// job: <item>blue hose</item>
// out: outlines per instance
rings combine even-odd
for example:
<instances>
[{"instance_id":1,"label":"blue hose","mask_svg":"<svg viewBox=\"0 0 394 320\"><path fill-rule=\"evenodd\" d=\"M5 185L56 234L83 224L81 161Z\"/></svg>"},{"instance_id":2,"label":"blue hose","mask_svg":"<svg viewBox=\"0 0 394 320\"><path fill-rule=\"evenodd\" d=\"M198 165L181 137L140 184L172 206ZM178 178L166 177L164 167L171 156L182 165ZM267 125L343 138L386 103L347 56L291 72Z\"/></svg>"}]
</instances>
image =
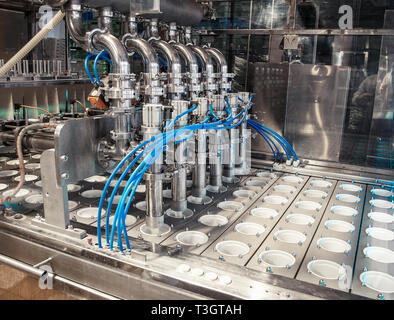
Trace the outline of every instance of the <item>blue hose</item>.
<instances>
[{"instance_id":1,"label":"blue hose","mask_svg":"<svg viewBox=\"0 0 394 320\"><path fill-rule=\"evenodd\" d=\"M105 60L111 64L112 64L112 62L106 55L108 54L106 50L104 50L100 52L95 59L94 64L94 72L96 79L97 83L101 85L102 83L98 74L97 67L98 61L101 59Z\"/></svg>"},{"instance_id":2,"label":"blue hose","mask_svg":"<svg viewBox=\"0 0 394 320\"><path fill-rule=\"evenodd\" d=\"M89 60L97 56L94 55L89 53L85 59L85 69L87 74L90 79L92 84L95 84L95 81L91 73L90 72L88 62L89 64Z\"/></svg>"},{"instance_id":3,"label":"blue hose","mask_svg":"<svg viewBox=\"0 0 394 320\"><path fill-rule=\"evenodd\" d=\"M272 145L273 145L277 151L278 154L282 162L283 160L281 154L278 149L274 142L269 138L266 134L256 127L254 125L250 124L264 139L266 141L270 148L273 153L275 163L277 161L277 157L275 152L272 146ZM272 144L271 146L271 142Z\"/></svg>"},{"instance_id":4,"label":"blue hose","mask_svg":"<svg viewBox=\"0 0 394 320\"><path fill-rule=\"evenodd\" d=\"M167 129L171 129L178 120L184 116L194 111L195 109L196 111L197 105L193 105L192 108L189 109L179 115L174 119L170 122L170 124L165 128Z\"/></svg>"}]
</instances>

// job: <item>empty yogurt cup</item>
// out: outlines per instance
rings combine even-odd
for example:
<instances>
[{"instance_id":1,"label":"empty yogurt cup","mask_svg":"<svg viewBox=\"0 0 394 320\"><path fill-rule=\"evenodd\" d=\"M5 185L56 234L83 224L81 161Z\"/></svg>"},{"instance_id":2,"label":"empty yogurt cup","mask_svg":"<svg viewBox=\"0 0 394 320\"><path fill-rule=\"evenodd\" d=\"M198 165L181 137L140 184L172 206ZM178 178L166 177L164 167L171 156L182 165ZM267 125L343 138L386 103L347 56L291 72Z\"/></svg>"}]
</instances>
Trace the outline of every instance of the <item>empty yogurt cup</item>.
<instances>
[{"instance_id":1,"label":"empty yogurt cup","mask_svg":"<svg viewBox=\"0 0 394 320\"><path fill-rule=\"evenodd\" d=\"M363 252L366 257L370 259L380 263L389 264L394 263L394 251L391 250L386 248L380 247L370 246L372 247L368 247L364 248Z\"/></svg>"},{"instance_id":2,"label":"empty yogurt cup","mask_svg":"<svg viewBox=\"0 0 394 320\"><path fill-rule=\"evenodd\" d=\"M81 196L84 198L92 199L95 198L100 198L102 194L102 191L100 190L96 190L92 189L94 190L87 190L81 193Z\"/></svg>"},{"instance_id":3,"label":"empty yogurt cup","mask_svg":"<svg viewBox=\"0 0 394 320\"><path fill-rule=\"evenodd\" d=\"M286 204L288 201L288 199L284 197L275 195L271 195L269 196L265 196L262 201L273 205L279 205Z\"/></svg>"},{"instance_id":4,"label":"empty yogurt cup","mask_svg":"<svg viewBox=\"0 0 394 320\"><path fill-rule=\"evenodd\" d=\"M74 184L68 184L67 187L67 191L70 192L77 192L81 190L81 186Z\"/></svg>"},{"instance_id":5,"label":"empty yogurt cup","mask_svg":"<svg viewBox=\"0 0 394 320\"><path fill-rule=\"evenodd\" d=\"M318 247L327 251L335 253L348 253L351 249L351 245L345 241L340 239L334 238L330 238L326 237L328 238L321 238L317 240L317 243Z\"/></svg>"},{"instance_id":6,"label":"empty yogurt cup","mask_svg":"<svg viewBox=\"0 0 394 320\"><path fill-rule=\"evenodd\" d=\"M310 184L312 187L323 188L330 188L332 185L332 183L328 181L319 179L315 179L317 180L312 180Z\"/></svg>"},{"instance_id":7,"label":"empty yogurt cup","mask_svg":"<svg viewBox=\"0 0 394 320\"><path fill-rule=\"evenodd\" d=\"M235 231L241 234L249 236L256 236L260 235L264 233L265 229L263 226L256 223L252 223L246 222L244 223L238 223L235 227Z\"/></svg>"},{"instance_id":8,"label":"empty yogurt cup","mask_svg":"<svg viewBox=\"0 0 394 320\"><path fill-rule=\"evenodd\" d=\"M335 262L327 260L313 260L308 263L307 267L308 271L309 272L315 276L322 279L333 280L339 280L343 279L346 275L346 271L344 267Z\"/></svg>"},{"instance_id":9,"label":"empty yogurt cup","mask_svg":"<svg viewBox=\"0 0 394 320\"><path fill-rule=\"evenodd\" d=\"M25 175L25 182L30 182L34 181L38 179L38 176L34 175ZM17 182L20 182L20 176L16 176L14 180Z\"/></svg>"},{"instance_id":10,"label":"empty yogurt cup","mask_svg":"<svg viewBox=\"0 0 394 320\"><path fill-rule=\"evenodd\" d=\"M252 179L248 180L245 184L248 186L262 187L266 185L266 181L257 179Z\"/></svg>"},{"instance_id":11,"label":"empty yogurt cup","mask_svg":"<svg viewBox=\"0 0 394 320\"><path fill-rule=\"evenodd\" d=\"M286 176L281 179L281 180L285 182L296 184L298 184L302 183L303 179L299 177L295 176Z\"/></svg>"},{"instance_id":12,"label":"empty yogurt cup","mask_svg":"<svg viewBox=\"0 0 394 320\"><path fill-rule=\"evenodd\" d=\"M311 225L314 223L315 219L311 216L303 214L290 214L286 217L286 221L293 224L300 225Z\"/></svg>"},{"instance_id":13,"label":"empty yogurt cup","mask_svg":"<svg viewBox=\"0 0 394 320\"><path fill-rule=\"evenodd\" d=\"M104 176L103 176L96 175L92 176L83 180L86 182L93 183L102 183L107 181L107 178Z\"/></svg>"},{"instance_id":14,"label":"empty yogurt cup","mask_svg":"<svg viewBox=\"0 0 394 320\"><path fill-rule=\"evenodd\" d=\"M389 224L394 223L394 217L393 215L380 212L370 212L369 214L368 212L368 217L372 220L376 222L387 224Z\"/></svg>"},{"instance_id":15,"label":"empty yogurt cup","mask_svg":"<svg viewBox=\"0 0 394 320\"><path fill-rule=\"evenodd\" d=\"M392 204L394 203L385 200L378 199L374 199L369 201L369 202L371 205L371 206L383 209L392 209L394 205Z\"/></svg>"},{"instance_id":16,"label":"empty yogurt cup","mask_svg":"<svg viewBox=\"0 0 394 320\"><path fill-rule=\"evenodd\" d=\"M94 219L98 217L98 208L92 207L88 207L90 208L84 208L77 211L77 216L84 219Z\"/></svg>"},{"instance_id":17,"label":"empty yogurt cup","mask_svg":"<svg viewBox=\"0 0 394 320\"><path fill-rule=\"evenodd\" d=\"M375 227L369 227L371 228L367 228L366 231L367 235L370 236L375 239L383 241L393 241L394 239L394 232L387 229Z\"/></svg>"},{"instance_id":18,"label":"empty yogurt cup","mask_svg":"<svg viewBox=\"0 0 394 320\"><path fill-rule=\"evenodd\" d=\"M129 227L133 225L137 222L137 218L133 216L128 214L127 216L126 214L125 223L126 227ZM113 225L114 216L111 216L109 220L109 225Z\"/></svg>"},{"instance_id":19,"label":"empty yogurt cup","mask_svg":"<svg viewBox=\"0 0 394 320\"><path fill-rule=\"evenodd\" d=\"M226 217L219 215L203 215L205 216L201 216L198 221L202 224L206 226L213 227L217 227L226 225L228 223L228 219Z\"/></svg>"},{"instance_id":20,"label":"empty yogurt cup","mask_svg":"<svg viewBox=\"0 0 394 320\"><path fill-rule=\"evenodd\" d=\"M297 189L293 186L289 185L283 185L279 184L281 185L276 185L274 188L274 190L281 193L290 194L295 193Z\"/></svg>"},{"instance_id":21,"label":"empty yogurt cup","mask_svg":"<svg viewBox=\"0 0 394 320\"><path fill-rule=\"evenodd\" d=\"M242 210L244 206L243 205L242 203L234 201L223 201L218 204L217 207L223 210L228 211L236 212Z\"/></svg>"},{"instance_id":22,"label":"empty yogurt cup","mask_svg":"<svg viewBox=\"0 0 394 320\"><path fill-rule=\"evenodd\" d=\"M215 248L218 253L224 256L235 257L239 256L243 256L249 253L250 249L249 246L244 243L237 241L227 240L229 241L223 241L218 243Z\"/></svg>"},{"instance_id":23,"label":"empty yogurt cup","mask_svg":"<svg viewBox=\"0 0 394 320\"><path fill-rule=\"evenodd\" d=\"M251 215L256 217L259 218L267 219L271 219L277 216L280 213L276 210L271 208L262 207L258 207L260 208L255 208L251 210Z\"/></svg>"},{"instance_id":24,"label":"empty yogurt cup","mask_svg":"<svg viewBox=\"0 0 394 320\"><path fill-rule=\"evenodd\" d=\"M254 197L256 193L250 190L244 190L240 189L242 190L237 190L233 192L233 196L239 198L248 198L250 199Z\"/></svg>"},{"instance_id":25,"label":"empty yogurt cup","mask_svg":"<svg viewBox=\"0 0 394 320\"><path fill-rule=\"evenodd\" d=\"M356 216L358 213L359 212L355 209L350 207L344 206L334 206L331 208L331 212L337 215L344 216Z\"/></svg>"},{"instance_id":26,"label":"empty yogurt cup","mask_svg":"<svg viewBox=\"0 0 394 320\"><path fill-rule=\"evenodd\" d=\"M345 221L339 220L327 220L325 223L325 227L330 230L332 231L344 233L351 233L355 231L355 226L352 224Z\"/></svg>"},{"instance_id":27,"label":"empty yogurt cup","mask_svg":"<svg viewBox=\"0 0 394 320\"><path fill-rule=\"evenodd\" d=\"M348 194L338 194L336 197L337 200L340 201L348 203L352 203L353 204L358 203L360 202L360 198L356 196Z\"/></svg>"},{"instance_id":28,"label":"empty yogurt cup","mask_svg":"<svg viewBox=\"0 0 394 320\"><path fill-rule=\"evenodd\" d=\"M17 198L21 198L25 197L30 194L30 190L22 188L12 197ZM13 192L14 191L13 189L11 190L5 191L3 194L4 197L6 197L10 196Z\"/></svg>"},{"instance_id":29,"label":"empty yogurt cup","mask_svg":"<svg viewBox=\"0 0 394 320\"><path fill-rule=\"evenodd\" d=\"M295 257L287 252L279 250L269 250L261 253L259 257L259 261L260 261L264 264L271 267L282 268L291 267L296 261Z\"/></svg>"},{"instance_id":30,"label":"empty yogurt cup","mask_svg":"<svg viewBox=\"0 0 394 320\"><path fill-rule=\"evenodd\" d=\"M307 190L304 192L304 196L312 198L320 199L324 199L329 195L326 192L319 190Z\"/></svg>"},{"instance_id":31,"label":"empty yogurt cup","mask_svg":"<svg viewBox=\"0 0 394 320\"><path fill-rule=\"evenodd\" d=\"M295 203L296 208L307 210L309 211L313 211L320 210L322 206L320 203L312 201L299 201Z\"/></svg>"},{"instance_id":32,"label":"empty yogurt cup","mask_svg":"<svg viewBox=\"0 0 394 320\"><path fill-rule=\"evenodd\" d=\"M390 191L385 189L375 189L375 188L371 190L371 192L374 196L378 196L388 198L393 196L394 195L393 192Z\"/></svg>"},{"instance_id":33,"label":"empty yogurt cup","mask_svg":"<svg viewBox=\"0 0 394 320\"><path fill-rule=\"evenodd\" d=\"M360 280L364 286L365 286L377 292L387 294L394 293L394 277L386 273L375 271L366 271L368 272L363 272L360 276Z\"/></svg>"},{"instance_id":34,"label":"empty yogurt cup","mask_svg":"<svg viewBox=\"0 0 394 320\"><path fill-rule=\"evenodd\" d=\"M293 244L297 244L302 243L306 240L306 236L302 233L298 231L294 230L280 230L276 232L275 231L274 238L275 239L282 242Z\"/></svg>"},{"instance_id":35,"label":"empty yogurt cup","mask_svg":"<svg viewBox=\"0 0 394 320\"><path fill-rule=\"evenodd\" d=\"M176 241L181 244L187 246L195 246L202 245L208 242L209 239L207 235L201 232L195 231L187 231L179 233L176 237Z\"/></svg>"},{"instance_id":36,"label":"empty yogurt cup","mask_svg":"<svg viewBox=\"0 0 394 320\"><path fill-rule=\"evenodd\" d=\"M352 192L360 192L362 191L362 187L358 185L354 184L341 184L340 186L340 190L341 189L345 191Z\"/></svg>"}]
</instances>

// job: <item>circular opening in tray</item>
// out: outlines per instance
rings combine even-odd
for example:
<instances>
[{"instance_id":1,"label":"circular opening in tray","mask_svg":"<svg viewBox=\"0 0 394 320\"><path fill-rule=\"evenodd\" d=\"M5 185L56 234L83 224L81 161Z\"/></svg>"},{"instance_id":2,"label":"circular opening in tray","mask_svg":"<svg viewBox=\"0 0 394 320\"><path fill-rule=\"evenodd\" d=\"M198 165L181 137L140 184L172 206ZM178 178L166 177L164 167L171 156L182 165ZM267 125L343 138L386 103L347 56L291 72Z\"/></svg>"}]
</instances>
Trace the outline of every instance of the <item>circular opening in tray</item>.
<instances>
[{"instance_id":1,"label":"circular opening in tray","mask_svg":"<svg viewBox=\"0 0 394 320\"><path fill-rule=\"evenodd\" d=\"M387 229L375 227L371 227L366 229L366 233L373 238L378 240L385 241L390 241L394 240L394 232Z\"/></svg>"},{"instance_id":2,"label":"circular opening in tray","mask_svg":"<svg viewBox=\"0 0 394 320\"><path fill-rule=\"evenodd\" d=\"M368 217L374 221L386 224L389 224L394 222L394 216L389 214L378 212L370 212L369 214L368 212Z\"/></svg>"},{"instance_id":3,"label":"circular opening in tray","mask_svg":"<svg viewBox=\"0 0 394 320\"><path fill-rule=\"evenodd\" d=\"M380 189L375 189L375 188L371 190L372 194L376 196L385 197L387 198L393 196L393 192L389 191L390 190Z\"/></svg>"},{"instance_id":4,"label":"circular opening in tray","mask_svg":"<svg viewBox=\"0 0 394 320\"><path fill-rule=\"evenodd\" d=\"M335 214L343 216L355 216L359 213L358 212L356 209L345 206L333 206L331 209L331 211Z\"/></svg>"},{"instance_id":5,"label":"circular opening in tray","mask_svg":"<svg viewBox=\"0 0 394 320\"><path fill-rule=\"evenodd\" d=\"M256 217L258 218L271 219L275 217L279 214L277 210L271 208L259 207L260 208L255 208L251 210L251 215Z\"/></svg>"},{"instance_id":6,"label":"circular opening in tray","mask_svg":"<svg viewBox=\"0 0 394 320\"><path fill-rule=\"evenodd\" d=\"M90 207L88 208L84 208L77 211L77 216L84 219L93 219L97 218L98 214L98 208L94 207Z\"/></svg>"},{"instance_id":7,"label":"circular opening in tray","mask_svg":"<svg viewBox=\"0 0 394 320\"><path fill-rule=\"evenodd\" d=\"M41 154L34 154L36 155L32 155L32 159L36 160L40 160L41 158Z\"/></svg>"},{"instance_id":8,"label":"circular opening in tray","mask_svg":"<svg viewBox=\"0 0 394 320\"><path fill-rule=\"evenodd\" d=\"M84 198L90 198L88 199L96 198L100 198L102 193L102 191L101 190L97 190L93 189L94 190L87 190L81 193L81 196Z\"/></svg>"},{"instance_id":9,"label":"circular opening in tray","mask_svg":"<svg viewBox=\"0 0 394 320\"><path fill-rule=\"evenodd\" d=\"M332 185L332 183L328 181L317 179L316 180L312 180L310 184L312 187L325 188L330 188Z\"/></svg>"},{"instance_id":10,"label":"circular opening in tray","mask_svg":"<svg viewBox=\"0 0 394 320\"><path fill-rule=\"evenodd\" d=\"M340 220L329 220L325 222L325 227L328 229L332 231L345 233L350 232L354 232L355 228L355 226L350 223Z\"/></svg>"},{"instance_id":11,"label":"circular opening in tray","mask_svg":"<svg viewBox=\"0 0 394 320\"><path fill-rule=\"evenodd\" d=\"M265 196L263 199L263 201L269 204L278 205L287 203L288 201L289 200L284 197L275 195L270 195L272 196Z\"/></svg>"},{"instance_id":12,"label":"circular opening in tray","mask_svg":"<svg viewBox=\"0 0 394 320\"><path fill-rule=\"evenodd\" d=\"M362 187L358 185L352 184L341 184L340 187L342 190L350 192L360 192L362 191Z\"/></svg>"},{"instance_id":13,"label":"circular opening in tray","mask_svg":"<svg viewBox=\"0 0 394 320\"><path fill-rule=\"evenodd\" d=\"M315 276L323 279L332 280L337 280L342 279L346 275L346 271L344 267L335 262L327 260L314 260L310 262L309 262L307 266L308 271Z\"/></svg>"},{"instance_id":14,"label":"circular opening in tray","mask_svg":"<svg viewBox=\"0 0 394 320\"><path fill-rule=\"evenodd\" d=\"M213 227L223 226L227 224L228 223L228 219L226 217L219 215L203 215L205 216L201 216L198 221L202 224L206 226Z\"/></svg>"},{"instance_id":15,"label":"circular opening in tray","mask_svg":"<svg viewBox=\"0 0 394 320\"><path fill-rule=\"evenodd\" d=\"M276 267L281 268L290 267L294 264L296 260L295 257L287 252L279 250L267 250L269 251L262 252L259 257L262 262L266 265L270 266L271 267Z\"/></svg>"},{"instance_id":16,"label":"circular opening in tray","mask_svg":"<svg viewBox=\"0 0 394 320\"><path fill-rule=\"evenodd\" d=\"M68 205L69 211L71 211L77 208L78 207L78 203L74 201L70 201L72 200L68 201ZM98 211L98 210L99 209L95 210Z\"/></svg>"},{"instance_id":17,"label":"circular opening in tray","mask_svg":"<svg viewBox=\"0 0 394 320\"><path fill-rule=\"evenodd\" d=\"M42 181L40 180L34 183L37 187L42 188Z\"/></svg>"},{"instance_id":18,"label":"circular opening in tray","mask_svg":"<svg viewBox=\"0 0 394 320\"><path fill-rule=\"evenodd\" d=\"M118 188L123 188L127 185L127 181L123 180L122 180ZM110 184L110 187L115 188L116 184L117 186L118 180L112 180Z\"/></svg>"},{"instance_id":19,"label":"circular opening in tray","mask_svg":"<svg viewBox=\"0 0 394 320\"><path fill-rule=\"evenodd\" d=\"M102 183L108 180L107 179L105 176L93 175L95 176L92 176L83 180L86 182L93 183Z\"/></svg>"},{"instance_id":20,"label":"circular opening in tray","mask_svg":"<svg viewBox=\"0 0 394 320\"><path fill-rule=\"evenodd\" d=\"M390 293L394 293L394 277L386 273L375 271L366 271L368 272L363 272L360 276L360 281L367 287L371 289L380 293L384 293L388 294Z\"/></svg>"},{"instance_id":21,"label":"circular opening in tray","mask_svg":"<svg viewBox=\"0 0 394 320\"><path fill-rule=\"evenodd\" d=\"M242 256L248 254L250 249L249 249L248 245L238 241L233 241L229 240L227 241L223 241L217 244L215 248L218 253L224 256L236 257L241 255Z\"/></svg>"},{"instance_id":22,"label":"circular opening in tray","mask_svg":"<svg viewBox=\"0 0 394 320\"><path fill-rule=\"evenodd\" d=\"M233 196L239 198L253 198L255 194L253 191L247 190L237 190L233 192Z\"/></svg>"},{"instance_id":23,"label":"circular opening in tray","mask_svg":"<svg viewBox=\"0 0 394 320\"><path fill-rule=\"evenodd\" d=\"M321 199L325 199L328 195L326 192L319 190L307 190L304 192L304 196L308 197Z\"/></svg>"},{"instance_id":24,"label":"circular opening in tray","mask_svg":"<svg viewBox=\"0 0 394 320\"><path fill-rule=\"evenodd\" d=\"M17 198L21 198L27 196L30 192L30 190L22 188L12 197ZM5 191L3 194L4 197L6 197L10 196L13 192L14 191L13 189L11 190Z\"/></svg>"},{"instance_id":25,"label":"circular opening in tray","mask_svg":"<svg viewBox=\"0 0 394 320\"><path fill-rule=\"evenodd\" d=\"M287 185L283 185L279 184L281 185L276 185L274 188L275 191L282 193L290 194L295 192L297 189L293 186Z\"/></svg>"},{"instance_id":26,"label":"circular opening in tray","mask_svg":"<svg viewBox=\"0 0 394 320\"><path fill-rule=\"evenodd\" d=\"M0 183L0 191L2 191L8 188L8 185L6 184Z\"/></svg>"},{"instance_id":27,"label":"circular opening in tray","mask_svg":"<svg viewBox=\"0 0 394 320\"><path fill-rule=\"evenodd\" d=\"M299 201L295 203L296 208L307 210L309 211L313 211L320 210L322 206L322 205L317 202L311 201Z\"/></svg>"},{"instance_id":28,"label":"circular opening in tray","mask_svg":"<svg viewBox=\"0 0 394 320\"><path fill-rule=\"evenodd\" d=\"M7 157L2 156L1 158L0 156L0 162L5 162L9 160L9 158Z\"/></svg>"},{"instance_id":29,"label":"circular opening in tray","mask_svg":"<svg viewBox=\"0 0 394 320\"><path fill-rule=\"evenodd\" d=\"M266 185L266 182L263 180L255 179L251 179L246 182L246 185L249 186L262 187Z\"/></svg>"},{"instance_id":30,"label":"circular opening in tray","mask_svg":"<svg viewBox=\"0 0 394 320\"><path fill-rule=\"evenodd\" d=\"M195 231L187 231L179 233L176 237L176 241L183 245L188 246L195 246L202 245L208 242L209 239L207 235L201 232Z\"/></svg>"},{"instance_id":31,"label":"circular opening in tray","mask_svg":"<svg viewBox=\"0 0 394 320\"><path fill-rule=\"evenodd\" d=\"M141 201L137 203L136 203L135 207L140 210L142 211L146 211L147 208L146 201Z\"/></svg>"},{"instance_id":32,"label":"circular opening in tray","mask_svg":"<svg viewBox=\"0 0 394 320\"><path fill-rule=\"evenodd\" d=\"M338 194L336 197L337 200L340 201L348 203L356 203L360 202L360 198L356 196L348 194Z\"/></svg>"},{"instance_id":33,"label":"circular opening in tray","mask_svg":"<svg viewBox=\"0 0 394 320\"><path fill-rule=\"evenodd\" d=\"M293 244L302 243L306 240L306 236L302 233L298 231L294 230L279 230L274 234L274 238L282 242L289 243Z\"/></svg>"},{"instance_id":34,"label":"circular opening in tray","mask_svg":"<svg viewBox=\"0 0 394 320\"><path fill-rule=\"evenodd\" d=\"M275 174L270 172L262 171L264 172L259 172L255 175L258 177L266 178L270 178L275 177Z\"/></svg>"},{"instance_id":35,"label":"circular opening in tray","mask_svg":"<svg viewBox=\"0 0 394 320\"><path fill-rule=\"evenodd\" d=\"M30 182L34 181L38 179L38 176L34 175L25 175L25 182ZM15 179L16 182L19 182L20 180L20 176L17 176Z\"/></svg>"},{"instance_id":36,"label":"circular opening in tray","mask_svg":"<svg viewBox=\"0 0 394 320\"><path fill-rule=\"evenodd\" d=\"M327 251L335 253L345 253L351 250L351 245L343 240L335 238L321 238L317 241L317 245L321 248Z\"/></svg>"},{"instance_id":37,"label":"circular opening in tray","mask_svg":"<svg viewBox=\"0 0 394 320\"><path fill-rule=\"evenodd\" d=\"M377 199L374 199L369 201L369 203L372 205L370 206L374 206L378 208L385 209L389 209L393 208L393 203L385 200Z\"/></svg>"},{"instance_id":38,"label":"circular opening in tray","mask_svg":"<svg viewBox=\"0 0 394 320\"><path fill-rule=\"evenodd\" d=\"M43 196L41 195L34 195L27 197L25 200L26 203L35 205L39 204L43 204Z\"/></svg>"},{"instance_id":39,"label":"circular opening in tray","mask_svg":"<svg viewBox=\"0 0 394 320\"><path fill-rule=\"evenodd\" d=\"M18 171L14 170L1 170L0 173L0 178L3 178L10 177L14 176L18 174Z\"/></svg>"},{"instance_id":40,"label":"circular opening in tray","mask_svg":"<svg viewBox=\"0 0 394 320\"><path fill-rule=\"evenodd\" d=\"M13 160L7 161L7 165L12 166L19 166L19 161L20 160L17 159ZM23 160L23 162L25 165L28 161L27 160Z\"/></svg>"},{"instance_id":41,"label":"circular opening in tray","mask_svg":"<svg viewBox=\"0 0 394 320\"><path fill-rule=\"evenodd\" d=\"M265 229L264 227L256 223L240 223L235 226L235 231L244 235L253 236L259 235L264 233Z\"/></svg>"},{"instance_id":42,"label":"circular opening in tray","mask_svg":"<svg viewBox=\"0 0 394 320\"><path fill-rule=\"evenodd\" d=\"M74 184L71 184L67 185L67 191L70 192L77 192L81 190L81 186Z\"/></svg>"},{"instance_id":43,"label":"circular opening in tray","mask_svg":"<svg viewBox=\"0 0 394 320\"><path fill-rule=\"evenodd\" d=\"M286 217L286 221L289 221L287 222L292 223L298 225L311 225L313 224L315 220L313 217L303 214L290 214Z\"/></svg>"},{"instance_id":44,"label":"circular opening in tray","mask_svg":"<svg viewBox=\"0 0 394 320\"><path fill-rule=\"evenodd\" d=\"M242 210L244 206L243 205L242 203L234 201L222 201L224 202L220 202L217 206L219 208L226 211L231 211L236 212Z\"/></svg>"},{"instance_id":45,"label":"circular opening in tray","mask_svg":"<svg viewBox=\"0 0 394 320\"><path fill-rule=\"evenodd\" d=\"M394 263L394 251L391 250L386 248L380 247L365 247L363 251L364 255L368 258L378 262L387 264Z\"/></svg>"},{"instance_id":46,"label":"circular opening in tray","mask_svg":"<svg viewBox=\"0 0 394 320\"><path fill-rule=\"evenodd\" d=\"M26 164L25 168L28 170L37 170L41 168L40 164L38 163L29 163L31 164Z\"/></svg>"},{"instance_id":47,"label":"circular opening in tray","mask_svg":"<svg viewBox=\"0 0 394 320\"><path fill-rule=\"evenodd\" d=\"M137 218L131 215L126 215L125 222L126 227L129 227L133 225L137 222ZM112 225L113 225L114 216L111 216L109 220L109 224Z\"/></svg>"},{"instance_id":48,"label":"circular opening in tray","mask_svg":"<svg viewBox=\"0 0 394 320\"><path fill-rule=\"evenodd\" d=\"M146 191L146 185L144 184L139 184L137 187L136 192L139 193L145 193Z\"/></svg>"},{"instance_id":49,"label":"circular opening in tray","mask_svg":"<svg viewBox=\"0 0 394 320\"><path fill-rule=\"evenodd\" d=\"M282 178L282 181L295 184L300 184L303 180L302 178L295 176L286 176Z\"/></svg>"},{"instance_id":50,"label":"circular opening in tray","mask_svg":"<svg viewBox=\"0 0 394 320\"><path fill-rule=\"evenodd\" d=\"M170 189L165 189L167 190L163 190L163 198L170 199L172 199L172 190Z\"/></svg>"}]
</instances>

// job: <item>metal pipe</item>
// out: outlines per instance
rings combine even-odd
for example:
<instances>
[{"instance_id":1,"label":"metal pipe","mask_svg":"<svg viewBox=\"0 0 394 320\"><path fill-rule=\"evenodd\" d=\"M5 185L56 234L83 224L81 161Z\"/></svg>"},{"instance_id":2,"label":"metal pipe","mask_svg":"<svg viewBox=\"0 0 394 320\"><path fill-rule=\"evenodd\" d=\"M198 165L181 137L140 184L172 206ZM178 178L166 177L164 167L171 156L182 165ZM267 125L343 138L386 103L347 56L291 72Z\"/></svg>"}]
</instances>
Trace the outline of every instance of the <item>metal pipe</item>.
<instances>
[{"instance_id":1,"label":"metal pipe","mask_svg":"<svg viewBox=\"0 0 394 320\"><path fill-rule=\"evenodd\" d=\"M80 0L70 0L67 8L66 19L68 29L70 34L75 43L86 51L89 51L89 46L88 35L83 25L82 20L82 9Z\"/></svg>"},{"instance_id":2,"label":"metal pipe","mask_svg":"<svg viewBox=\"0 0 394 320\"><path fill-rule=\"evenodd\" d=\"M38 278L41 278L48 271L34 267L22 262L0 254L0 262L13 268L32 275ZM86 292L93 295L106 300L120 300L115 297L94 289L80 284L62 277L58 275L54 274L53 277L53 281L57 281L66 285L74 288L79 291Z\"/></svg>"},{"instance_id":3,"label":"metal pipe","mask_svg":"<svg viewBox=\"0 0 394 320\"><path fill-rule=\"evenodd\" d=\"M221 94L225 95L230 87L230 85L228 79L229 74L228 73L228 65L225 56L218 50L214 48L205 48L206 52L212 57L218 67L216 71L221 73L221 79L220 84Z\"/></svg>"},{"instance_id":4,"label":"metal pipe","mask_svg":"<svg viewBox=\"0 0 394 320\"><path fill-rule=\"evenodd\" d=\"M111 7L109 6L104 7L100 8L100 11L98 19L98 25L101 30L105 30L111 33L112 33L112 24L113 12Z\"/></svg>"},{"instance_id":5,"label":"metal pipe","mask_svg":"<svg viewBox=\"0 0 394 320\"><path fill-rule=\"evenodd\" d=\"M190 47L195 54L199 57L201 62L202 62L202 66L203 72L204 70L206 74L205 77L206 77L205 82L206 96L210 98L214 93L217 89L217 86L215 82L214 73L214 68L211 56L201 47L197 46L190 45Z\"/></svg>"}]
</instances>

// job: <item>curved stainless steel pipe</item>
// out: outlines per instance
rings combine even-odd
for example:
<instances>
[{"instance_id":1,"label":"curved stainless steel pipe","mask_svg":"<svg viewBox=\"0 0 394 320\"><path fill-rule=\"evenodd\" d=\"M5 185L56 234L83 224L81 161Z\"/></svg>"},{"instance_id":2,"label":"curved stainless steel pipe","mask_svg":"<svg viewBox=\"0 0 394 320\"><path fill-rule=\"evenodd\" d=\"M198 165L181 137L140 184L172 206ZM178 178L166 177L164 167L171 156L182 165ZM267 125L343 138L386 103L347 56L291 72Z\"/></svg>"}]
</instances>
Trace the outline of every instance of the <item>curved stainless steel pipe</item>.
<instances>
[{"instance_id":1,"label":"curved stainless steel pipe","mask_svg":"<svg viewBox=\"0 0 394 320\"><path fill-rule=\"evenodd\" d=\"M121 42L116 37L109 33L102 34L98 33L93 37L93 43L96 48L102 50L104 49L108 51L111 57L112 65L112 73L129 74L130 72L130 68L129 59L127 51L123 46Z\"/></svg>"},{"instance_id":2,"label":"curved stainless steel pipe","mask_svg":"<svg viewBox=\"0 0 394 320\"><path fill-rule=\"evenodd\" d=\"M228 72L228 65L226 60L223 54L218 50L214 48L205 48L205 50L213 59L222 73L227 74ZM218 72L220 71L218 70L217 70Z\"/></svg>"},{"instance_id":3,"label":"curved stainless steel pipe","mask_svg":"<svg viewBox=\"0 0 394 320\"><path fill-rule=\"evenodd\" d=\"M214 73L214 69L212 59L210 55L206 52L206 50L199 46L193 46L195 45L189 47L193 50L193 51L200 59L203 64L203 70L207 72L208 75L212 75Z\"/></svg>"},{"instance_id":4,"label":"curved stainless steel pipe","mask_svg":"<svg viewBox=\"0 0 394 320\"><path fill-rule=\"evenodd\" d=\"M125 35L124 42L126 46L128 52L133 52L133 51L137 52L142 56L146 71L146 73L157 74L160 72L157 55L154 49L149 42L143 39Z\"/></svg>"},{"instance_id":5,"label":"curved stainless steel pipe","mask_svg":"<svg viewBox=\"0 0 394 320\"><path fill-rule=\"evenodd\" d=\"M71 0L67 7L66 20L68 30L71 36L78 46L82 47L86 51L90 50L89 49L88 35L82 23L82 10L80 0Z\"/></svg>"},{"instance_id":6,"label":"curved stainless steel pipe","mask_svg":"<svg viewBox=\"0 0 394 320\"><path fill-rule=\"evenodd\" d=\"M153 47L163 52L167 58L168 66L168 70L173 73L181 73L181 60L177 50L168 43L162 40L158 40L152 39L150 42Z\"/></svg>"},{"instance_id":7,"label":"curved stainless steel pipe","mask_svg":"<svg viewBox=\"0 0 394 320\"><path fill-rule=\"evenodd\" d=\"M198 63L197 59L190 46L187 46L181 43L175 43L171 45L178 51L178 52L184 60L188 69L190 73L198 73Z\"/></svg>"}]
</instances>

